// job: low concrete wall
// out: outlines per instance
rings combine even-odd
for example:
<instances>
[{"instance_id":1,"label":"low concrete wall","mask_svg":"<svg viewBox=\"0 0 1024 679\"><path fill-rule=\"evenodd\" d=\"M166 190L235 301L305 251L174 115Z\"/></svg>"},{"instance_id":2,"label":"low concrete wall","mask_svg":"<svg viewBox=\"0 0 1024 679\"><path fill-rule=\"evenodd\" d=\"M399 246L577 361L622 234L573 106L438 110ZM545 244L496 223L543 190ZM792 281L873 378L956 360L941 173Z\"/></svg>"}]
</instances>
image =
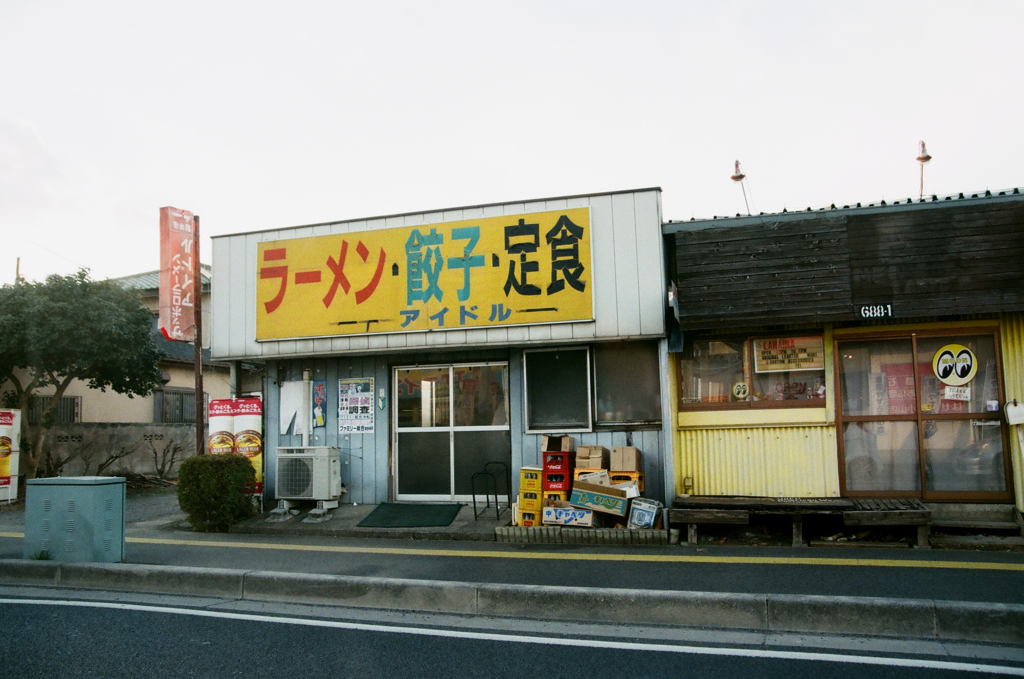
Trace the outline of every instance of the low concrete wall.
<instances>
[{"instance_id":1,"label":"low concrete wall","mask_svg":"<svg viewBox=\"0 0 1024 679\"><path fill-rule=\"evenodd\" d=\"M691 628L728 629L762 632L824 633L1024 645L1024 605L909 599L693 592L514 585L282 573L228 569L118 564L75 564L0 559L0 584L211 596L258 601L297 602L356 607L539 619L618 623L665 624Z\"/></svg>"},{"instance_id":2,"label":"low concrete wall","mask_svg":"<svg viewBox=\"0 0 1024 679\"><path fill-rule=\"evenodd\" d=\"M63 468L62 473L66 476L95 474L100 465L112 455L128 452L126 456L110 465L103 473L110 474L119 469L126 469L133 472L154 475L158 473L157 466L162 455L168 455L176 445L179 449L175 461L166 472L166 478L176 478L178 466L182 460L195 454L195 426L190 424L90 423L57 424L49 430L43 449L60 458L71 458ZM158 456L154 460L154 448Z\"/></svg>"}]
</instances>

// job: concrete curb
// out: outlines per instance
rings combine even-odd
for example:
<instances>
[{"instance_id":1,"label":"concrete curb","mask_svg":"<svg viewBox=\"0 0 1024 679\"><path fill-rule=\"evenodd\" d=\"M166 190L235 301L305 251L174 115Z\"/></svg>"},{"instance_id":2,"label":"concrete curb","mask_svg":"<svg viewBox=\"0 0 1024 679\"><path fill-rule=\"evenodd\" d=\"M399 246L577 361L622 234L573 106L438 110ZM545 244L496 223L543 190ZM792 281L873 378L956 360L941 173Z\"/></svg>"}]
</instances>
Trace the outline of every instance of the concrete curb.
<instances>
[{"instance_id":1,"label":"concrete curb","mask_svg":"<svg viewBox=\"0 0 1024 679\"><path fill-rule=\"evenodd\" d=\"M778 632L821 633L1024 645L1024 605L908 599L803 595L747 594L520 585L413 580L169 566L0 560L0 585L24 585L207 596L258 601L288 602L501 617L610 623L667 624L692 628L730 629L768 633Z\"/></svg>"}]
</instances>

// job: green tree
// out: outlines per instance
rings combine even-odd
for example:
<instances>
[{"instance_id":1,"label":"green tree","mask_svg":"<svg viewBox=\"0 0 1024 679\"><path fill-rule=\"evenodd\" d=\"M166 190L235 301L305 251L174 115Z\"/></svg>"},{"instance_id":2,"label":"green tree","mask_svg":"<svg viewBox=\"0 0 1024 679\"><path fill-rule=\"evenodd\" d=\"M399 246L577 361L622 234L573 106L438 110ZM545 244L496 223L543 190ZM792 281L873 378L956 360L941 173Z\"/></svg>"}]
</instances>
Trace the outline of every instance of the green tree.
<instances>
[{"instance_id":1,"label":"green tree","mask_svg":"<svg viewBox=\"0 0 1024 679\"><path fill-rule=\"evenodd\" d=\"M61 397L73 380L81 380L91 388L103 391L109 388L128 397L149 395L160 383L159 362L162 356L153 339L152 314L142 306L137 292L123 288L113 281L91 281L86 269L69 276L50 275L43 283L22 281L0 287L0 385L6 405L22 409L22 468L26 479L34 478L41 461L44 441ZM52 388L54 393L44 396L41 421L34 425L29 424L27 414L31 399Z\"/></svg>"}]
</instances>

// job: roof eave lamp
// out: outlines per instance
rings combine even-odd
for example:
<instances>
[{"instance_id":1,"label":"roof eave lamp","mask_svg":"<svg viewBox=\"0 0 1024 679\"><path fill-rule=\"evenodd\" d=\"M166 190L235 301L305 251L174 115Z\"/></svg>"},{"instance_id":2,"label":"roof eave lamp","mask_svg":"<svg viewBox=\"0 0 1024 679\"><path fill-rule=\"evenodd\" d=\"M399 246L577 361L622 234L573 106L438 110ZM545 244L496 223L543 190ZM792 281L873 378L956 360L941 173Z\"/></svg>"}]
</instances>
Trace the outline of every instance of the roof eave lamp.
<instances>
[{"instance_id":1,"label":"roof eave lamp","mask_svg":"<svg viewBox=\"0 0 1024 679\"><path fill-rule=\"evenodd\" d=\"M932 158L928 153L923 139L920 143L920 151L919 155L916 159L920 164L921 168L920 173L920 190L919 199L923 199L923 177L924 165L929 162Z\"/></svg>"},{"instance_id":2,"label":"roof eave lamp","mask_svg":"<svg viewBox=\"0 0 1024 679\"><path fill-rule=\"evenodd\" d=\"M730 178L735 182L740 183L748 213L750 215L749 203L742 182L745 176L740 167L740 163L737 159L734 164L734 173Z\"/></svg>"}]
</instances>

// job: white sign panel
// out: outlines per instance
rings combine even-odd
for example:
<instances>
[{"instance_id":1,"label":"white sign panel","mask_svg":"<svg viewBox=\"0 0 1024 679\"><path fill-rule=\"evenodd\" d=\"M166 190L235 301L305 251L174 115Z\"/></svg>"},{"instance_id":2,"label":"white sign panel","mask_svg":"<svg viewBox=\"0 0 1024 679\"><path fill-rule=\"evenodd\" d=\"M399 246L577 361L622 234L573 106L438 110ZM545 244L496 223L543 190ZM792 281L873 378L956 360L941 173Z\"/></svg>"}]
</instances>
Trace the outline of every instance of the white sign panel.
<instances>
[{"instance_id":1,"label":"white sign panel","mask_svg":"<svg viewBox=\"0 0 1024 679\"><path fill-rule=\"evenodd\" d=\"M374 377L366 378L351 378L339 379L338 419L339 427L339 434L347 434L351 433L370 434L374 433Z\"/></svg>"}]
</instances>

